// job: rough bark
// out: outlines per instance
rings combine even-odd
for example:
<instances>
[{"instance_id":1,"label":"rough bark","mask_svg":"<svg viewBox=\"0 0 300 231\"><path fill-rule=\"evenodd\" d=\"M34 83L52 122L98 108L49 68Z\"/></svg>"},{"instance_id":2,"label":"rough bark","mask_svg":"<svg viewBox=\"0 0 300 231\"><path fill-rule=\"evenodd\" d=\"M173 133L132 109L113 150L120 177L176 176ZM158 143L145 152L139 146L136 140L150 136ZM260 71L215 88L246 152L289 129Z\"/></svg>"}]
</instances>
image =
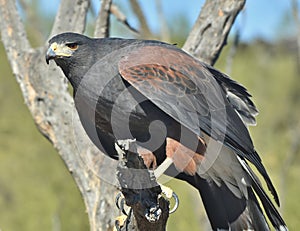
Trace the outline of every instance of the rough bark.
<instances>
[{"instance_id":1,"label":"rough bark","mask_svg":"<svg viewBox=\"0 0 300 231\"><path fill-rule=\"evenodd\" d=\"M140 231L148 230L146 231L165 231L167 222L169 215L169 202L161 196L162 191L153 174L150 173L145 165L142 157L136 154L136 146L135 141L129 140L120 140L117 145L121 148L117 148L120 160L117 169L117 178L121 187L121 191L125 198L126 205L131 207L133 216L129 215L119 231L131 230Z\"/></svg>"},{"instance_id":2,"label":"rough bark","mask_svg":"<svg viewBox=\"0 0 300 231\"><path fill-rule=\"evenodd\" d=\"M47 66L44 59L46 46L33 49L28 41L25 30L16 6L16 2L11 0L0 0L0 24L2 40L13 72L19 84L26 103L39 130L55 147L71 173L84 199L90 223L91 230L111 230L116 216L117 210L114 204L116 189L111 185L100 179L87 165L92 156L94 171L99 172L96 168L105 167L105 159L87 137L81 126L72 98L68 93L66 80L63 75L53 63ZM245 0L207 0L195 25L183 48L193 55L209 63L213 64L217 58L226 39L231 26L237 14L243 7ZM89 0L62 0L49 37L60 32L71 31L82 33L85 27L87 10L89 5ZM146 35L150 30L146 28ZM107 20L108 15L102 20Z\"/></svg>"},{"instance_id":3,"label":"rough bark","mask_svg":"<svg viewBox=\"0 0 300 231\"><path fill-rule=\"evenodd\" d=\"M57 13L55 19L49 38L50 38L54 35L59 33L69 31L81 33L84 31L86 24L86 16L88 8L90 4L90 0L62 0L61 2Z\"/></svg>"},{"instance_id":4,"label":"rough bark","mask_svg":"<svg viewBox=\"0 0 300 231\"><path fill-rule=\"evenodd\" d=\"M95 23L95 27L94 36L100 38L109 37L110 19L110 9L112 4L112 0L102 0L101 3L101 7L99 12Z\"/></svg>"},{"instance_id":5,"label":"rough bark","mask_svg":"<svg viewBox=\"0 0 300 231\"><path fill-rule=\"evenodd\" d=\"M226 43L227 37L234 21L239 12L242 10L246 0L207 0L202 8L197 20L192 29L183 47L183 49L192 55L205 62L209 64L214 65L223 47Z\"/></svg>"}]
</instances>

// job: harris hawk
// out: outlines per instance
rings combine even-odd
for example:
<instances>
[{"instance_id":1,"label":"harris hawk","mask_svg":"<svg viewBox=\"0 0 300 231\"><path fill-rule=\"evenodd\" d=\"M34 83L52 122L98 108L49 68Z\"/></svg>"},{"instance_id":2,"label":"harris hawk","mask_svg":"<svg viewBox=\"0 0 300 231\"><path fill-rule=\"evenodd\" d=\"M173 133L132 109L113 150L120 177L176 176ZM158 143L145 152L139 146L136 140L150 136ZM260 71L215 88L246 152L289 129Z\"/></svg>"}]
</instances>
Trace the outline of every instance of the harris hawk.
<instances>
[{"instance_id":1,"label":"harris hawk","mask_svg":"<svg viewBox=\"0 0 300 231\"><path fill-rule=\"evenodd\" d=\"M255 116L258 112L250 98L251 96L244 87L212 67L196 59L177 47L160 41L113 38L90 38L80 34L68 32L57 35L50 39L46 57L47 64L52 58L62 70L73 87L75 104L82 124L87 134L97 147L114 159L119 158L114 146L115 140L136 138L138 146L138 152L144 159L146 165L155 169L158 176L164 173L172 175L193 185L200 193L208 217L213 230L270 230L265 213L275 230L287 230L285 223L273 203L264 190L260 181L248 163L253 164L262 176L275 201L279 205L278 196L257 152L255 150L247 126L255 124Z\"/></svg>"}]
</instances>

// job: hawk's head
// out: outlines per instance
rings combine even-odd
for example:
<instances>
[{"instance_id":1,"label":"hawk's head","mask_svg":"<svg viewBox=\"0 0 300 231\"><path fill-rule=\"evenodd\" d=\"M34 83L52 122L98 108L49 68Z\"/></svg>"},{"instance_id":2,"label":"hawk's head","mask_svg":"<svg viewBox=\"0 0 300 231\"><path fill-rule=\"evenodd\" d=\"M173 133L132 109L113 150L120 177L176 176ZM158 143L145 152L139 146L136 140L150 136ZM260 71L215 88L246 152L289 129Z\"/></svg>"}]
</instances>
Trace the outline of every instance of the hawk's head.
<instances>
[{"instance_id":1,"label":"hawk's head","mask_svg":"<svg viewBox=\"0 0 300 231\"><path fill-rule=\"evenodd\" d=\"M46 61L48 65L50 60L54 60L57 65L60 66L66 76L74 87L81 79L89 69L94 63L96 59L95 57L98 52L95 43L96 40L80 34L68 32L66 33L59 34L53 37L49 41L49 45L48 49L46 53Z\"/></svg>"},{"instance_id":2,"label":"hawk's head","mask_svg":"<svg viewBox=\"0 0 300 231\"><path fill-rule=\"evenodd\" d=\"M46 61L48 65L51 59L54 59L55 61L58 65L62 62L71 61L75 59L76 58L84 58L85 55L89 55L90 48L92 43L92 39L80 34L68 32L69 33L64 33L57 35L53 37L49 40L49 46L46 55Z\"/></svg>"}]
</instances>

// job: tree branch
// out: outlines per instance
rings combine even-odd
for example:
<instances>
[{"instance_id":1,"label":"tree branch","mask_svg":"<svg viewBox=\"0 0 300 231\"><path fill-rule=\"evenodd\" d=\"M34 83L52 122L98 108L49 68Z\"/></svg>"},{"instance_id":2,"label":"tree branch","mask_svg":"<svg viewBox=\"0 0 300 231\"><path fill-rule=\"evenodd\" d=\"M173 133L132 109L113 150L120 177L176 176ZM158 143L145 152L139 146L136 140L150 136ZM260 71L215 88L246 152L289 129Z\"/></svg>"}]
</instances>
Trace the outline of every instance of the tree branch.
<instances>
[{"instance_id":1,"label":"tree branch","mask_svg":"<svg viewBox=\"0 0 300 231\"><path fill-rule=\"evenodd\" d=\"M140 23L140 27L141 27L139 30L142 36L148 38L148 39L152 37L153 36L148 25L147 21L141 8L137 0L129 0L130 4L133 11L136 15Z\"/></svg>"},{"instance_id":2,"label":"tree branch","mask_svg":"<svg viewBox=\"0 0 300 231\"><path fill-rule=\"evenodd\" d=\"M49 38L53 37L52 36L62 32L70 31L74 32L83 33L85 29L86 23L86 17L90 2L89 0L62 0L60 4L58 12L55 18L55 20Z\"/></svg>"},{"instance_id":3,"label":"tree branch","mask_svg":"<svg viewBox=\"0 0 300 231\"><path fill-rule=\"evenodd\" d=\"M223 47L226 43L227 37L237 15L242 10L246 0L217 0L211 1L207 0L204 5L193 28L186 41L183 47L183 51L184 50L192 55L209 64L214 65Z\"/></svg>"},{"instance_id":4,"label":"tree branch","mask_svg":"<svg viewBox=\"0 0 300 231\"><path fill-rule=\"evenodd\" d=\"M26 54L31 51L31 47L29 42L27 38L27 35L16 6L16 2L9 0L0 0L0 25L2 41L3 43L14 74L20 76L23 70L22 66L26 61Z\"/></svg>"},{"instance_id":5,"label":"tree branch","mask_svg":"<svg viewBox=\"0 0 300 231\"><path fill-rule=\"evenodd\" d=\"M117 20L123 24L130 30L135 33L139 33L136 29L131 26L128 21L126 16L121 11L117 5L113 4L112 3L110 10L111 14L113 14L116 18Z\"/></svg>"},{"instance_id":6,"label":"tree branch","mask_svg":"<svg viewBox=\"0 0 300 231\"><path fill-rule=\"evenodd\" d=\"M16 79L20 86L24 95L28 95L26 83L24 83L24 73L28 72L29 62L29 55L33 50L30 45L27 36L24 26L22 23L21 18L17 10L16 2L8 0L0 0L0 25L2 41L9 61L14 75L16 76ZM26 104L28 102L24 96Z\"/></svg>"},{"instance_id":7,"label":"tree branch","mask_svg":"<svg viewBox=\"0 0 300 231\"><path fill-rule=\"evenodd\" d=\"M94 37L102 38L107 37L109 37L110 18L110 10L112 2L112 0L102 0L101 3L101 7L96 20L95 25Z\"/></svg>"},{"instance_id":8,"label":"tree branch","mask_svg":"<svg viewBox=\"0 0 300 231\"><path fill-rule=\"evenodd\" d=\"M143 159L137 154L136 143L131 140L120 140L116 145L116 149L119 154L119 164L117 170L117 177L121 187L121 191L125 198L126 204L131 207L134 215L134 217L128 217L128 222L125 223L121 230L150 231L165 231L167 220L169 216L169 202L162 197L160 197L162 190L156 181L155 177L150 175L150 173L144 163Z\"/></svg>"}]
</instances>

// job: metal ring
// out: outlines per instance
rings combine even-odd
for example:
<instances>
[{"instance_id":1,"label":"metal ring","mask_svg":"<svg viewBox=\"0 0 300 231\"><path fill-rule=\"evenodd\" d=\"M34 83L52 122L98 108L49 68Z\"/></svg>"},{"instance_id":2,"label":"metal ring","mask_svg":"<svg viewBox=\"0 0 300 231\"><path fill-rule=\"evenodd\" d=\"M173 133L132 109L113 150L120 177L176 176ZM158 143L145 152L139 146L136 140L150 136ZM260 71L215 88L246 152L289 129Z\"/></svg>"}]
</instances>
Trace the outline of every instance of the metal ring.
<instances>
[{"instance_id":1,"label":"metal ring","mask_svg":"<svg viewBox=\"0 0 300 231\"><path fill-rule=\"evenodd\" d=\"M175 204L173 208L171 209L169 209L169 214L171 214L175 212L179 206L179 199L176 193L174 192L172 192L172 197L174 198L175 202Z\"/></svg>"}]
</instances>

